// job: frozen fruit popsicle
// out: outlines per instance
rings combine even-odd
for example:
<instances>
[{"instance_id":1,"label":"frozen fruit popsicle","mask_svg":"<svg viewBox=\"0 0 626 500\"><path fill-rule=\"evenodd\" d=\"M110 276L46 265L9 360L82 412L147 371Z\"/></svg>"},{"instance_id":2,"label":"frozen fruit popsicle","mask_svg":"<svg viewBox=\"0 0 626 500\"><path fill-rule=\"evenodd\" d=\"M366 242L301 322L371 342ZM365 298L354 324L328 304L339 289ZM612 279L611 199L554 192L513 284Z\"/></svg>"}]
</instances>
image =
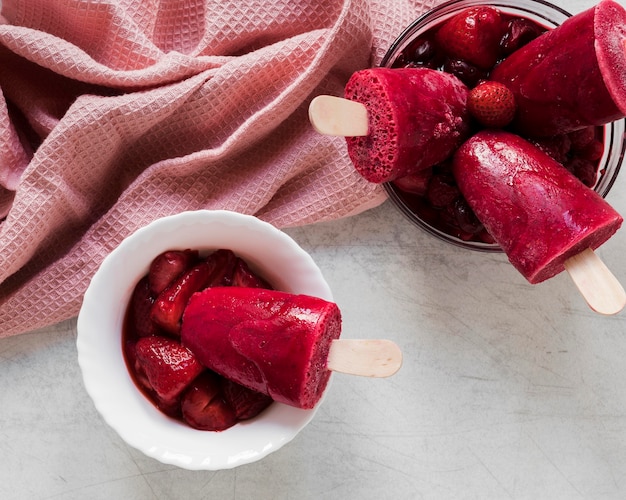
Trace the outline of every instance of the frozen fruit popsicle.
<instances>
[{"instance_id":1,"label":"frozen fruit popsicle","mask_svg":"<svg viewBox=\"0 0 626 500\"><path fill-rule=\"evenodd\" d=\"M352 106L357 112L345 120L352 125L364 125L352 133L352 126L345 130L341 129L334 135L345 135L350 158L358 172L370 182L380 183L392 180L432 166L448 157L469 134L469 117L467 109L468 88L458 79L452 75L427 68L373 68L356 72L350 78L345 88L345 99L363 106ZM317 123L328 117L317 106L320 101L313 100L311 104L310 115L313 125L323 133L329 129ZM328 101L330 106L340 106L339 101ZM346 110L337 108L335 116L340 115Z\"/></svg>"},{"instance_id":2,"label":"frozen fruit popsicle","mask_svg":"<svg viewBox=\"0 0 626 500\"><path fill-rule=\"evenodd\" d=\"M181 336L182 343L191 350L204 365L225 377L251 389L269 395L276 401L301 408L312 409L321 397L330 378L329 357L341 332L341 315L337 305L320 298L257 288L231 287L213 287L193 295L186 308L183 318Z\"/></svg>"},{"instance_id":3,"label":"frozen fruit popsicle","mask_svg":"<svg viewBox=\"0 0 626 500\"><path fill-rule=\"evenodd\" d=\"M563 271L568 260L589 249L596 249L615 233L622 223L622 217L600 196L581 182L556 161L521 137L501 130L482 130L464 143L453 157L453 171L460 189L477 216L504 251L513 265L532 283L539 283Z\"/></svg>"},{"instance_id":4,"label":"frozen fruit popsicle","mask_svg":"<svg viewBox=\"0 0 626 500\"><path fill-rule=\"evenodd\" d=\"M543 34L502 61L491 73L491 79L505 84L515 94L518 110L514 123L514 130L522 135L547 136L565 133L592 125L602 125L624 117L626 113L626 9L612 0L602 0L599 4L566 20L563 24Z\"/></svg>"}]
</instances>

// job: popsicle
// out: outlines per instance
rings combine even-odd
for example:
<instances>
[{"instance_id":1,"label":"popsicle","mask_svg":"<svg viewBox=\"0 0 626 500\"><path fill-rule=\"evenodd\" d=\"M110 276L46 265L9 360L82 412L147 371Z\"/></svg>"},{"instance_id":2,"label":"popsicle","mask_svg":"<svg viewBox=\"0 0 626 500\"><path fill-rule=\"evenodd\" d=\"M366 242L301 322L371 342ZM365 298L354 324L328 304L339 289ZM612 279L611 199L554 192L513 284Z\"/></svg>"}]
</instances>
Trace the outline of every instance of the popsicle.
<instances>
[{"instance_id":1,"label":"popsicle","mask_svg":"<svg viewBox=\"0 0 626 500\"><path fill-rule=\"evenodd\" d=\"M452 168L460 190L475 213L512 263L530 283L539 283L561 272L582 255L591 260L595 254L589 251L597 248L613 235L621 225L623 219L601 196L586 186L556 161L523 138L501 130L482 130L464 143L454 155ZM615 297L618 303L613 307L620 311L625 301L623 288L617 283L616 289L609 292L609 298ZM589 304L601 310L605 306ZM610 314L618 311L598 311Z\"/></svg>"},{"instance_id":2,"label":"popsicle","mask_svg":"<svg viewBox=\"0 0 626 500\"><path fill-rule=\"evenodd\" d=\"M338 340L341 332L341 315L337 305L320 298L266 289L237 287L211 287L192 296L184 313L181 332L181 342L193 352L202 364L227 378L256 391L269 395L276 401L300 408L311 409L319 401L328 383L331 371L351 371L343 362L354 351L356 360L378 355L373 364L383 368L375 374L367 372L367 366L361 374L372 376L389 376L399 368L401 356L394 343L375 344L372 350L368 342L346 342Z\"/></svg>"},{"instance_id":3,"label":"popsicle","mask_svg":"<svg viewBox=\"0 0 626 500\"><path fill-rule=\"evenodd\" d=\"M599 4L570 18L554 29L548 31L512 54L493 69L490 78L504 84L512 90L515 95L518 111L513 124L514 131L522 135L547 136L565 133L592 125L603 125L626 116L626 9L612 0L602 0Z\"/></svg>"},{"instance_id":4,"label":"popsicle","mask_svg":"<svg viewBox=\"0 0 626 500\"><path fill-rule=\"evenodd\" d=\"M357 171L368 181L376 183L386 182L432 166L446 159L469 134L469 117L467 109L468 88L453 75L427 68L373 68L354 72L345 88L345 100L320 95L310 103L309 115L313 126L321 133L345 136L349 155Z\"/></svg>"}]
</instances>

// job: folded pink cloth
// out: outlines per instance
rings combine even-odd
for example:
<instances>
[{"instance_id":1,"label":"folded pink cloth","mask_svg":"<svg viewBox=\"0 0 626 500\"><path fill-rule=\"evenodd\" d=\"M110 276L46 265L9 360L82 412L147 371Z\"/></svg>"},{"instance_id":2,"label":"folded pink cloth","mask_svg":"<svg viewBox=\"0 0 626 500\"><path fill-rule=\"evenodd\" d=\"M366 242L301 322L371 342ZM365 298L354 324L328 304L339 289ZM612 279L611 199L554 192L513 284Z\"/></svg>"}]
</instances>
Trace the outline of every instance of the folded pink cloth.
<instances>
[{"instance_id":1,"label":"folded pink cloth","mask_svg":"<svg viewBox=\"0 0 626 500\"><path fill-rule=\"evenodd\" d=\"M321 93L340 95L351 72L379 62L387 47L408 23L437 0L274 0L241 2L237 0L171 0L158 2L129 0L0 0L0 218L0 337L29 331L76 316L89 281L105 256L127 236L153 219L186 210L218 208L253 214L281 228L350 216L383 202L383 189L363 181L351 166L343 140L316 135L307 121L309 99Z\"/></svg>"}]
</instances>

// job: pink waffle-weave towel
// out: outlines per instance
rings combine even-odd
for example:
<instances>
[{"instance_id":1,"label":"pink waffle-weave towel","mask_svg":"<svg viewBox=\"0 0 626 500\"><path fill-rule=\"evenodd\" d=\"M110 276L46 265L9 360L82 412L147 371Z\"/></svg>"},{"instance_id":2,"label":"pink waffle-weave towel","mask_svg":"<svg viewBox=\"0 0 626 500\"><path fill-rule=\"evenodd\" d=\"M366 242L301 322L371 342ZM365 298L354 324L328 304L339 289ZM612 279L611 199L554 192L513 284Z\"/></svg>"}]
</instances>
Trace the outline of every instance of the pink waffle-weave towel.
<instances>
[{"instance_id":1,"label":"pink waffle-weave towel","mask_svg":"<svg viewBox=\"0 0 626 500\"><path fill-rule=\"evenodd\" d=\"M302 225L348 216L378 205L385 199L382 189L361 179L350 164L343 139L320 136L311 129L307 116L308 101L318 94L340 94L351 73L379 62L388 46L402 29L437 0L146 0L0 0L0 248L0 337L27 332L76 316L85 290L103 258L127 236L158 217L194 209L226 209L254 215L279 227Z\"/></svg>"}]
</instances>

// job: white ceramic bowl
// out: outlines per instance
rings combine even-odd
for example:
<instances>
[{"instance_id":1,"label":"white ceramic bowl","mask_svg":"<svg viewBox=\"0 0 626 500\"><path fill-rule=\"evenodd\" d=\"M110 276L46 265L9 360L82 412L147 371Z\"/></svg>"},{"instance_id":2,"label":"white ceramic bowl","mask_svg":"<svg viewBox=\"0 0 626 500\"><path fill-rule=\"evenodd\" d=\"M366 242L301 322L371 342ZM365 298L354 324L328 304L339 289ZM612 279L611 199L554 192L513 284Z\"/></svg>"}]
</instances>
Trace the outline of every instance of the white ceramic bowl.
<instances>
[{"instance_id":1,"label":"white ceramic bowl","mask_svg":"<svg viewBox=\"0 0 626 500\"><path fill-rule=\"evenodd\" d=\"M135 232L106 257L86 291L78 319L78 359L86 389L103 418L129 445L162 462L193 470L209 470L226 469L259 460L292 440L312 419L317 409L302 410L275 402L256 418L240 423L222 432L198 431L164 415L137 389L126 367L122 351L122 325L126 309L134 286L147 271L151 260L165 250L190 248L201 250L231 249L277 288L288 292L308 294L332 301L330 289L313 259L287 235L269 224L254 217L226 211L195 211L162 218Z\"/></svg>"}]
</instances>

